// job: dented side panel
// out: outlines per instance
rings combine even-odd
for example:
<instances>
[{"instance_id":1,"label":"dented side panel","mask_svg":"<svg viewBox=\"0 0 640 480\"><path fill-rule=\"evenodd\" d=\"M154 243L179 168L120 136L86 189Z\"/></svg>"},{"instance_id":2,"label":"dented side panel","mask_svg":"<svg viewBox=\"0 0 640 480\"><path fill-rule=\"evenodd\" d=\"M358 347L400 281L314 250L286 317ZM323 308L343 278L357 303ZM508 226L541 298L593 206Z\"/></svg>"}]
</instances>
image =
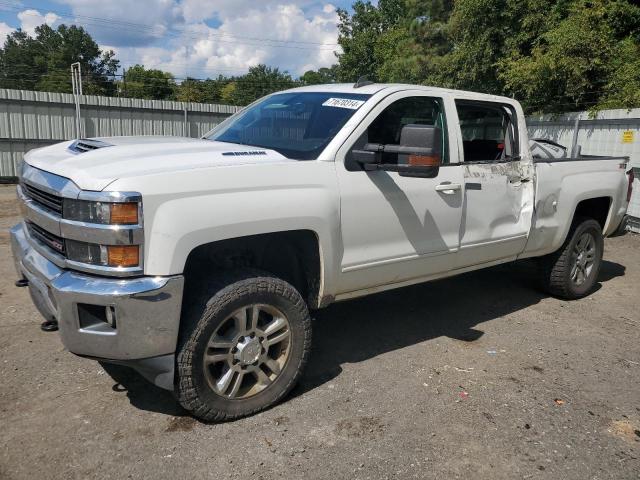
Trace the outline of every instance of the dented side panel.
<instances>
[{"instance_id":1,"label":"dented side panel","mask_svg":"<svg viewBox=\"0 0 640 480\"><path fill-rule=\"evenodd\" d=\"M513 259L524 250L532 222L534 193L533 178L533 161L530 154L524 116L521 108L517 102L501 100L501 104L509 105L516 111L519 151L519 159L500 162L475 162L465 163L463 154L460 159L463 165L464 187L460 249L456 264L458 268L500 260L508 260ZM458 151L463 152L461 128L457 127L456 131L460 147Z\"/></svg>"},{"instance_id":2,"label":"dented side panel","mask_svg":"<svg viewBox=\"0 0 640 480\"><path fill-rule=\"evenodd\" d=\"M609 159L590 161L566 161L535 164L535 212L529 238L524 252L520 258L539 256L554 252L562 245L569 231L578 204L584 200L604 197L612 200L604 232L608 236L615 231L626 211L626 176L624 172L624 158L617 161Z\"/></svg>"}]
</instances>

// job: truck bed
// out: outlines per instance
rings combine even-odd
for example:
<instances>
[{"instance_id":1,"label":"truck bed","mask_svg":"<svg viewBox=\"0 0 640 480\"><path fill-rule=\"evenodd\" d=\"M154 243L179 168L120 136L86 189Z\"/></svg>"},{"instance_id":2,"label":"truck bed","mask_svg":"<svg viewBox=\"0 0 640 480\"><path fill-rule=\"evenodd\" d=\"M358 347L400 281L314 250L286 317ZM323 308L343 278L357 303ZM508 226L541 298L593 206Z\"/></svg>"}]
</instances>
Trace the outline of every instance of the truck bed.
<instances>
[{"instance_id":1,"label":"truck bed","mask_svg":"<svg viewBox=\"0 0 640 480\"><path fill-rule=\"evenodd\" d=\"M626 212L626 199L628 183L626 173L629 157L583 155L576 158L535 159L534 163L535 173L534 177L536 201L532 226L527 244L521 258L544 255L558 249L564 241L571 226L573 216L581 201L599 201L608 206L602 222L603 234L607 236L614 233L622 221Z\"/></svg>"}]
</instances>

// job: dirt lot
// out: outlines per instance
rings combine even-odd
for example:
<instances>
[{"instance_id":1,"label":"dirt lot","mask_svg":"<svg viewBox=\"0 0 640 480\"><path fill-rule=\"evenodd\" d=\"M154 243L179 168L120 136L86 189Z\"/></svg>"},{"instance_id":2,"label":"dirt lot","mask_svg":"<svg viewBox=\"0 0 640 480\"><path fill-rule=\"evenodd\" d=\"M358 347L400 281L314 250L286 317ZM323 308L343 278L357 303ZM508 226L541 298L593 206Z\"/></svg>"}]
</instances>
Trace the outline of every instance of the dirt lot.
<instances>
[{"instance_id":1,"label":"dirt lot","mask_svg":"<svg viewBox=\"0 0 640 480\"><path fill-rule=\"evenodd\" d=\"M631 235L606 241L605 262L597 292L583 300L565 303L535 291L530 264L511 265L334 305L315 314L313 359L301 383L284 403L252 418L211 426L187 417L167 392L157 389L123 367L104 367L66 352L55 333L42 333L37 326L41 321L25 290L15 288L7 229L18 220L12 187L0 188L0 479L66 478L317 478L328 479L429 478L500 479L531 478L610 479L640 478L640 237Z\"/></svg>"}]
</instances>

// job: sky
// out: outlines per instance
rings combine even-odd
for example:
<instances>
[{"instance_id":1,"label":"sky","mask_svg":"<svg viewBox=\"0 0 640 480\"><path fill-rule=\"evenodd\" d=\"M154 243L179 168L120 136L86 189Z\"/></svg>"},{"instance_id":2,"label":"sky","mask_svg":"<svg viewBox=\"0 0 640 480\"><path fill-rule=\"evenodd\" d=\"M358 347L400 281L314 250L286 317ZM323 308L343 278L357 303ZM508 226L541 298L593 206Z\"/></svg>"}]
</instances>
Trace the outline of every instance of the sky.
<instances>
[{"instance_id":1,"label":"sky","mask_svg":"<svg viewBox=\"0 0 640 480\"><path fill-rule=\"evenodd\" d=\"M296 77L308 70L333 65L337 46L337 8L349 8L353 0L0 0L0 46L9 33L18 28L32 34L36 26L46 23L54 27L62 23L83 26L102 48L114 50L123 68L138 64L171 72L178 78L190 77L203 78L245 73L250 66L262 63L285 70Z\"/></svg>"}]
</instances>

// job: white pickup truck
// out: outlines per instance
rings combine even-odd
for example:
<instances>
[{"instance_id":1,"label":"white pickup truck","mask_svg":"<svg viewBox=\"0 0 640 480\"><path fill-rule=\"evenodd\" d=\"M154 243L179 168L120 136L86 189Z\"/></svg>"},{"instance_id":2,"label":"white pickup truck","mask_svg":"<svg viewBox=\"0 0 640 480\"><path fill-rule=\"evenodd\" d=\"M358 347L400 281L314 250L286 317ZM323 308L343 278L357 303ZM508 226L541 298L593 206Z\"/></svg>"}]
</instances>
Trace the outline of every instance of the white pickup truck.
<instances>
[{"instance_id":1,"label":"white pickup truck","mask_svg":"<svg viewBox=\"0 0 640 480\"><path fill-rule=\"evenodd\" d=\"M200 139L165 137L119 137L76 140L34 150L25 155L18 191L25 219L12 229L12 246L20 281L47 320L58 320L61 340L69 351L90 358L129 365L159 386L174 392L179 402L195 416L208 420L230 419L254 413L282 399L298 380L311 350L310 311L338 301L530 257L539 257L542 283L551 294L571 299L587 295L597 279L603 251L603 238L617 231L624 218L630 192L626 158L598 157L535 159L530 150L522 107L511 98L409 85L356 84L304 87L268 95L234 115Z\"/></svg>"}]
</instances>

